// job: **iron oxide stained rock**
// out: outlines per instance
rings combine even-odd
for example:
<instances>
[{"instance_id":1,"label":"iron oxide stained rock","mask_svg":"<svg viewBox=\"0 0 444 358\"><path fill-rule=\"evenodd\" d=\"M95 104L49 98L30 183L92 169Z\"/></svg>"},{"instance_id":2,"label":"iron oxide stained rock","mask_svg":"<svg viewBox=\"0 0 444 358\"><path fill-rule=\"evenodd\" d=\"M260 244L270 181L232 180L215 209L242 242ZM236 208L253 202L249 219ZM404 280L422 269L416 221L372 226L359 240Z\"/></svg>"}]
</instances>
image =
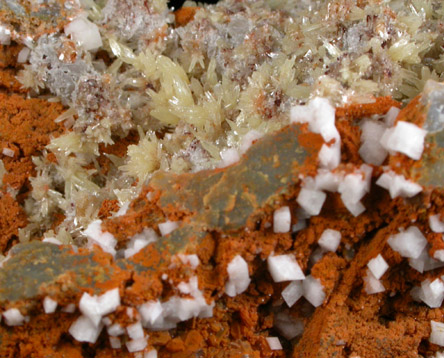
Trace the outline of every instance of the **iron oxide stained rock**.
<instances>
[{"instance_id":1,"label":"iron oxide stained rock","mask_svg":"<svg viewBox=\"0 0 444 358\"><path fill-rule=\"evenodd\" d=\"M161 194L159 202L162 207L175 207L179 211L194 213L192 220L210 230L238 230L246 226L249 219L281 195L288 194L290 188L299 182L298 177L311 153L299 143L298 137L302 134L298 126L292 125L274 134L267 136L251 147L244 158L238 163L223 169L178 175L164 172L160 172L153 176L150 185L155 191L159 190Z\"/></svg>"},{"instance_id":2,"label":"iron oxide stained rock","mask_svg":"<svg viewBox=\"0 0 444 358\"><path fill-rule=\"evenodd\" d=\"M64 295L89 291L99 294L107 287L118 287L131 272L142 273L146 271L156 271L162 264L168 264L171 256L197 247L210 231L233 232L241 230L268 205L272 205L274 200L290 192L299 181L299 174L315 165L317 153L322 143L319 136L302 132L298 125L292 125L258 140L238 163L226 168L179 175L159 172L153 178L150 184L151 189L160 192L159 203L162 209L191 213L188 222L143 250L147 254L154 248L161 255L161 259L146 265L132 258L115 260L109 255L97 250L90 252L84 248L75 253L72 248L34 241L29 243L15 245L0 271L0 305L4 306L18 302L28 303L41 299L47 294L57 292L60 301ZM304 135L310 136L317 144L311 144L310 149L301 145ZM109 219L117 221L125 220L125 216ZM130 209L127 215L131 215Z\"/></svg>"},{"instance_id":3,"label":"iron oxide stained rock","mask_svg":"<svg viewBox=\"0 0 444 358\"><path fill-rule=\"evenodd\" d=\"M4 262L0 272L0 306L9 305L13 306L17 303L30 303L34 300L41 299L48 294L57 296L78 294L84 291L101 292L101 284L116 282L116 288L122 276L121 270L111 262L110 256L97 250L92 251L81 249L76 254L70 246L62 246L36 241L15 245L10 252L10 257Z\"/></svg>"}]
</instances>

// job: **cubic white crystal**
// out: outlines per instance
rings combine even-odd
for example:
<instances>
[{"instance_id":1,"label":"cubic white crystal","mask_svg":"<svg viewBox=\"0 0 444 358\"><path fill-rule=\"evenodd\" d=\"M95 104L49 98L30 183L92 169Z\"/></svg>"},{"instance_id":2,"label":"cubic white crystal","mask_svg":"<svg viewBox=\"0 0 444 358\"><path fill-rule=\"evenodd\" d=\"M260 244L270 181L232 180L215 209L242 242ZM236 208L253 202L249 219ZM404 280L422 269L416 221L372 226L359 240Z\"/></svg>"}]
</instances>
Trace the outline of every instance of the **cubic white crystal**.
<instances>
[{"instance_id":1,"label":"cubic white crystal","mask_svg":"<svg viewBox=\"0 0 444 358\"><path fill-rule=\"evenodd\" d=\"M420 160L424 147L424 141L427 131L411 123L403 121L398 121L395 126L386 130L383 135L380 142L381 144L386 150L391 151L399 152L404 154L415 160Z\"/></svg>"},{"instance_id":2,"label":"cubic white crystal","mask_svg":"<svg viewBox=\"0 0 444 358\"><path fill-rule=\"evenodd\" d=\"M438 278L431 282L428 278L421 283L421 291L420 296L421 300L425 303L431 308L436 308L441 307L442 303L444 299L444 283Z\"/></svg>"},{"instance_id":3,"label":"cubic white crystal","mask_svg":"<svg viewBox=\"0 0 444 358\"><path fill-rule=\"evenodd\" d=\"M3 316L5 320L5 323L9 326L18 326L22 325L26 321L26 317L22 315L20 311L16 308L12 308L3 312Z\"/></svg>"},{"instance_id":4,"label":"cubic white crystal","mask_svg":"<svg viewBox=\"0 0 444 358\"><path fill-rule=\"evenodd\" d=\"M361 157L366 163L376 165L381 165L384 161L388 154L388 153L382 146L379 142L379 140L383 134L386 129L386 126L379 122L372 120L364 120L364 121L361 127L362 132L361 136L361 140L362 144L359 150L359 153Z\"/></svg>"},{"instance_id":5,"label":"cubic white crystal","mask_svg":"<svg viewBox=\"0 0 444 358\"><path fill-rule=\"evenodd\" d=\"M389 266L380 253L376 257L370 260L369 261L367 265L369 269L375 278L378 280L382 277L389 267Z\"/></svg>"},{"instance_id":6,"label":"cubic white crystal","mask_svg":"<svg viewBox=\"0 0 444 358\"><path fill-rule=\"evenodd\" d=\"M266 337L266 340L271 350L282 350L283 348L280 342L278 337Z\"/></svg>"},{"instance_id":7,"label":"cubic white crystal","mask_svg":"<svg viewBox=\"0 0 444 358\"><path fill-rule=\"evenodd\" d=\"M309 123L309 130L315 133L319 133L323 138L325 142L329 142L334 139L336 141L331 145L323 145L319 153L319 158L321 166L330 169L336 168L340 161L340 136L335 125L335 108L329 103L328 99L316 97L310 101L307 105L300 105L292 107L290 113L290 119L292 123Z\"/></svg>"},{"instance_id":8,"label":"cubic white crystal","mask_svg":"<svg viewBox=\"0 0 444 358\"><path fill-rule=\"evenodd\" d=\"M312 132L321 134L325 141L328 142L339 137L339 134L335 126L335 108L330 104L329 99L317 97L310 101L307 105L300 105L292 107L290 113L290 118L292 123L309 123L309 128Z\"/></svg>"},{"instance_id":9,"label":"cubic white crystal","mask_svg":"<svg viewBox=\"0 0 444 358\"><path fill-rule=\"evenodd\" d=\"M93 324L98 325L102 318L102 316L110 313L116 310L116 309L120 304L120 297L118 288L116 288L106 292L106 293L100 296L92 296L85 292L82 296L79 304L79 308L82 313L90 319Z\"/></svg>"},{"instance_id":10,"label":"cubic white crystal","mask_svg":"<svg viewBox=\"0 0 444 358\"><path fill-rule=\"evenodd\" d=\"M297 198L297 202L309 215L314 216L319 214L326 199L326 194L321 191L302 188L299 193Z\"/></svg>"},{"instance_id":11,"label":"cubic white crystal","mask_svg":"<svg viewBox=\"0 0 444 358\"><path fill-rule=\"evenodd\" d=\"M322 248L328 251L335 252L337 249L340 243L341 239L341 234L338 230L327 229L322 232L320 239L319 237L318 243Z\"/></svg>"},{"instance_id":12,"label":"cubic white crystal","mask_svg":"<svg viewBox=\"0 0 444 358\"><path fill-rule=\"evenodd\" d=\"M103 44L98 27L93 23L89 21L86 17L81 15L65 26L64 30L66 35L71 36L73 40L82 45L85 50L94 50L100 48Z\"/></svg>"},{"instance_id":13,"label":"cubic white crystal","mask_svg":"<svg viewBox=\"0 0 444 358\"><path fill-rule=\"evenodd\" d=\"M124 251L125 258L128 258L136 254L145 247L151 243L157 241L157 235L153 229L149 228L145 228L141 233L137 234L132 237L127 245L127 247Z\"/></svg>"},{"instance_id":14,"label":"cubic white crystal","mask_svg":"<svg viewBox=\"0 0 444 358\"><path fill-rule=\"evenodd\" d=\"M101 323L98 325L94 324L87 316L82 315L71 325L69 329L69 333L79 342L84 342L95 343L103 328L103 324Z\"/></svg>"},{"instance_id":15,"label":"cubic white crystal","mask_svg":"<svg viewBox=\"0 0 444 358\"><path fill-rule=\"evenodd\" d=\"M333 169L339 165L341 156L340 149L340 143L338 138L335 143L331 144L332 145L323 144L318 154L318 158L320 163L320 168Z\"/></svg>"},{"instance_id":16,"label":"cubic white crystal","mask_svg":"<svg viewBox=\"0 0 444 358\"><path fill-rule=\"evenodd\" d=\"M120 297L119 290L120 289L117 288L106 291L105 293L98 297L98 302L101 308L101 314L104 315L108 314L115 311L118 307L120 304Z\"/></svg>"},{"instance_id":17,"label":"cubic white crystal","mask_svg":"<svg viewBox=\"0 0 444 358\"><path fill-rule=\"evenodd\" d=\"M162 315L163 311L162 304L157 300L155 301L149 301L139 306L138 310L142 318L144 327L145 326L150 325L153 325L160 316Z\"/></svg>"},{"instance_id":18,"label":"cubic white crystal","mask_svg":"<svg viewBox=\"0 0 444 358\"><path fill-rule=\"evenodd\" d=\"M435 259L441 261L439 262L444 262L444 250L440 249L442 250L436 250L434 253L434 257Z\"/></svg>"},{"instance_id":19,"label":"cubic white crystal","mask_svg":"<svg viewBox=\"0 0 444 358\"><path fill-rule=\"evenodd\" d=\"M382 292L386 291L385 290L385 288L380 280L373 276L372 272L368 269L366 271L366 275L363 280L364 280L364 288L366 293L369 294L374 294Z\"/></svg>"},{"instance_id":20,"label":"cubic white crystal","mask_svg":"<svg viewBox=\"0 0 444 358\"><path fill-rule=\"evenodd\" d=\"M47 314L50 314L55 312L58 304L57 301L56 301L52 299L48 296L46 296L43 301L44 312Z\"/></svg>"},{"instance_id":21,"label":"cubic white crystal","mask_svg":"<svg viewBox=\"0 0 444 358\"><path fill-rule=\"evenodd\" d=\"M291 225L291 214L290 209L288 206L284 206L274 211L273 218L273 229L275 233L286 233L290 231Z\"/></svg>"},{"instance_id":22,"label":"cubic white crystal","mask_svg":"<svg viewBox=\"0 0 444 358\"><path fill-rule=\"evenodd\" d=\"M111 233L107 232L102 232L101 227L102 220L95 220L90 223L84 233L88 238L88 243L91 247L91 245L96 244L100 246L102 250L113 255L114 256L116 252L115 248L117 241Z\"/></svg>"},{"instance_id":23,"label":"cubic white crystal","mask_svg":"<svg viewBox=\"0 0 444 358\"><path fill-rule=\"evenodd\" d=\"M3 148L2 150L2 154L9 157L13 158L15 153L14 152L14 151L8 148Z\"/></svg>"},{"instance_id":24,"label":"cubic white crystal","mask_svg":"<svg viewBox=\"0 0 444 358\"><path fill-rule=\"evenodd\" d=\"M177 229L179 226L179 222L175 221L171 221L167 220L166 222L158 224L158 226L162 236L165 236L169 234L173 231Z\"/></svg>"},{"instance_id":25,"label":"cubic white crystal","mask_svg":"<svg viewBox=\"0 0 444 358\"><path fill-rule=\"evenodd\" d=\"M315 178L315 189L318 190L324 190L332 192L336 192L342 179L342 176L336 173L334 173L329 170L323 169L319 169L317 174Z\"/></svg>"},{"instance_id":26,"label":"cubic white crystal","mask_svg":"<svg viewBox=\"0 0 444 358\"><path fill-rule=\"evenodd\" d=\"M415 226L411 226L406 230L394 235L390 236L387 242L392 249L400 254L401 256L414 259L418 258L423 250L427 246L427 241L419 229Z\"/></svg>"},{"instance_id":27,"label":"cubic white crystal","mask_svg":"<svg viewBox=\"0 0 444 358\"><path fill-rule=\"evenodd\" d=\"M199 266L200 262L200 261L197 255L195 254L187 255L183 254L179 254L177 255L181 261L184 265L189 265L193 268L195 269Z\"/></svg>"},{"instance_id":28,"label":"cubic white crystal","mask_svg":"<svg viewBox=\"0 0 444 358\"><path fill-rule=\"evenodd\" d=\"M144 350L148 344L147 341L147 337L141 337L143 338L134 339L126 342L126 346L127 348L130 353L137 352Z\"/></svg>"},{"instance_id":29,"label":"cubic white crystal","mask_svg":"<svg viewBox=\"0 0 444 358\"><path fill-rule=\"evenodd\" d=\"M389 190L391 198L394 198L399 196L404 197L412 197L416 195L422 191L422 187L418 184L406 179L403 175L397 175L394 171L389 171L381 175L376 182L376 184L388 190Z\"/></svg>"},{"instance_id":30,"label":"cubic white crystal","mask_svg":"<svg viewBox=\"0 0 444 358\"><path fill-rule=\"evenodd\" d=\"M429 216L429 225L432 231L436 233L443 233L444 231L444 222L442 221L441 220L441 216L438 214L434 215Z\"/></svg>"},{"instance_id":31,"label":"cubic white crystal","mask_svg":"<svg viewBox=\"0 0 444 358\"><path fill-rule=\"evenodd\" d=\"M344 204L351 213L355 216L360 215L366 208L359 202L370 189L370 184L372 169L369 165L364 164L360 166L359 172L347 174L340 183L337 191L341 194L341 198Z\"/></svg>"},{"instance_id":32,"label":"cubic white crystal","mask_svg":"<svg viewBox=\"0 0 444 358\"><path fill-rule=\"evenodd\" d=\"M11 41L11 33L9 29L4 26L0 25L0 45L10 45Z\"/></svg>"},{"instance_id":33,"label":"cubic white crystal","mask_svg":"<svg viewBox=\"0 0 444 358\"><path fill-rule=\"evenodd\" d=\"M282 296L288 307L292 307L303 295L304 291L303 290L302 281L292 281L282 292Z\"/></svg>"},{"instance_id":34,"label":"cubic white crystal","mask_svg":"<svg viewBox=\"0 0 444 358\"><path fill-rule=\"evenodd\" d=\"M267 260L268 269L274 281L274 282L278 282L300 280L304 280L305 276L295 258L294 255L282 255L272 256L270 255Z\"/></svg>"},{"instance_id":35,"label":"cubic white crystal","mask_svg":"<svg viewBox=\"0 0 444 358\"><path fill-rule=\"evenodd\" d=\"M251 281L249 275L248 264L240 255L236 255L227 266L227 270L229 277L229 279L225 286L225 292L228 296L233 297L244 292L248 287Z\"/></svg>"},{"instance_id":36,"label":"cubic white crystal","mask_svg":"<svg viewBox=\"0 0 444 358\"><path fill-rule=\"evenodd\" d=\"M314 307L318 307L324 302L326 295L324 291L324 288L319 279L318 279L310 275L302 282L304 292L304 296Z\"/></svg>"},{"instance_id":37,"label":"cubic white crystal","mask_svg":"<svg viewBox=\"0 0 444 358\"><path fill-rule=\"evenodd\" d=\"M142 358L156 358L158 357L157 353L158 352L154 349L144 353L144 357Z\"/></svg>"},{"instance_id":38,"label":"cubic white crystal","mask_svg":"<svg viewBox=\"0 0 444 358\"><path fill-rule=\"evenodd\" d=\"M126 327L128 335L131 339L136 339L143 338L144 336L144 331L142 325L140 321Z\"/></svg>"},{"instance_id":39,"label":"cubic white crystal","mask_svg":"<svg viewBox=\"0 0 444 358\"><path fill-rule=\"evenodd\" d=\"M428 244L423 250L418 258L415 259L409 258L409 265L416 270L421 273L438 268L444 266L444 262L439 261L434 259L428 254L429 248ZM436 252L435 250L435 256L436 254L437 250Z\"/></svg>"},{"instance_id":40,"label":"cubic white crystal","mask_svg":"<svg viewBox=\"0 0 444 358\"><path fill-rule=\"evenodd\" d=\"M439 345L444 347L444 323L438 322L431 320L431 334L429 339L430 343Z\"/></svg>"},{"instance_id":41,"label":"cubic white crystal","mask_svg":"<svg viewBox=\"0 0 444 358\"><path fill-rule=\"evenodd\" d=\"M119 336L124 334L125 332L125 330L119 323L115 323L107 327L107 333L111 336Z\"/></svg>"}]
</instances>

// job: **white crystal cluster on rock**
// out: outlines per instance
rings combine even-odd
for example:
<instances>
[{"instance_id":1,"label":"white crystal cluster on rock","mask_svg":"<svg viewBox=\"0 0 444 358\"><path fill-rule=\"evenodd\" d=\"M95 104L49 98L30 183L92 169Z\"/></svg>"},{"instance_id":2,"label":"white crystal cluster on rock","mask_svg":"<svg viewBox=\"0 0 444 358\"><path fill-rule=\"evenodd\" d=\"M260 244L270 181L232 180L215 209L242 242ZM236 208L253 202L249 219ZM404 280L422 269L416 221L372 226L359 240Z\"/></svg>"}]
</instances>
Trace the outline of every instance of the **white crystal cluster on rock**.
<instances>
[{"instance_id":1,"label":"white crystal cluster on rock","mask_svg":"<svg viewBox=\"0 0 444 358\"><path fill-rule=\"evenodd\" d=\"M308 123L310 131L321 135L325 142L321 148L318 156L321 168L334 169L340 164L340 144L341 142L339 133L335 125L335 108L330 104L329 99L317 97L310 101L307 105L295 106L291 108L290 115L290 119L292 123Z\"/></svg>"}]
</instances>

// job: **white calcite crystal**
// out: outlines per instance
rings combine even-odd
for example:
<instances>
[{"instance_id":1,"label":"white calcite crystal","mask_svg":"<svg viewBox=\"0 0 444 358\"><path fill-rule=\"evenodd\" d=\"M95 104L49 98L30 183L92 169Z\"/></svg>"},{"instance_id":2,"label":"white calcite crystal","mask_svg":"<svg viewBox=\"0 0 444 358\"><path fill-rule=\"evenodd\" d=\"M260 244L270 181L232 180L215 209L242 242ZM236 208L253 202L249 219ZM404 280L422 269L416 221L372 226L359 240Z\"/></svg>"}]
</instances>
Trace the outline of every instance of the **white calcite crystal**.
<instances>
[{"instance_id":1,"label":"white calcite crystal","mask_svg":"<svg viewBox=\"0 0 444 358\"><path fill-rule=\"evenodd\" d=\"M52 299L48 296L46 296L43 301L43 305L44 311L46 314L50 314L55 312L57 308L58 302Z\"/></svg>"},{"instance_id":2,"label":"white calcite crystal","mask_svg":"<svg viewBox=\"0 0 444 358\"><path fill-rule=\"evenodd\" d=\"M412 123L402 121L398 121L395 126L386 130L381 138L380 142L383 147L390 152L400 152L415 160L419 160L421 158L424 147L424 141L427 131Z\"/></svg>"},{"instance_id":3,"label":"white calcite crystal","mask_svg":"<svg viewBox=\"0 0 444 358\"><path fill-rule=\"evenodd\" d=\"M88 245L91 246L95 244L101 247L103 251L111 254L114 256L116 253L115 247L117 243L117 241L111 233L107 232L102 232L101 226L102 220L95 220L90 223L87 228L84 232L88 239Z\"/></svg>"},{"instance_id":4,"label":"white calcite crystal","mask_svg":"<svg viewBox=\"0 0 444 358\"><path fill-rule=\"evenodd\" d=\"M342 201L347 209L355 216L359 215L366 210L365 209L360 200L364 197L364 195L370 191L372 168L364 163L358 170L352 173L345 175L341 181L338 187L338 191L341 195Z\"/></svg>"},{"instance_id":5,"label":"white calcite crystal","mask_svg":"<svg viewBox=\"0 0 444 358\"><path fill-rule=\"evenodd\" d=\"M271 350L282 350L283 348L280 342L278 337L266 337L266 340Z\"/></svg>"},{"instance_id":6,"label":"white calcite crystal","mask_svg":"<svg viewBox=\"0 0 444 358\"><path fill-rule=\"evenodd\" d=\"M359 154L364 161L369 164L377 165L381 165L384 161L388 154L387 150L383 148L379 141L387 127L382 123L375 120L364 120L360 127L362 132L361 137L361 145L359 149Z\"/></svg>"},{"instance_id":7,"label":"white calcite crystal","mask_svg":"<svg viewBox=\"0 0 444 358\"><path fill-rule=\"evenodd\" d=\"M2 25L0 25L0 45L10 45L11 41L11 32L9 29Z\"/></svg>"},{"instance_id":8,"label":"white calcite crystal","mask_svg":"<svg viewBox=\"0 0 444 358\"><path fill-rule=\"evenodd\" d=\"M91 322L97 326L101 320L103 316L112 312L115 311L120 304L120 296L118 288L116 288L106 292L100 296L92 296L87 293L83 294L79 303L79 309L85 316L89 318Z\"/></svg>"},{"instance_id":9,"label":"white calcite crystal","mask_svg":"<svg viewBox=\"0 0 444 358\"><path fill-rule=\"evenodd\" d=\"M302 280L306 278L300 267L294 256L294 255L289 254L286 255L269 256L267 260L268 269L275 283L276 282L282 282L287 281Z\"/></svg>"},{"instance_id":10,"label":"white calcite crystal","mask_svg":"<svg viewBox=\"0 0 444 358\"><path fill-rule=\"evenodd\" d=\"M136 339L143 338L144 336L144 331L142 325L140 321L137 322L126 327L127 332L129 337L132 339Z\"/></svg>"},{"instance_id":11,"label":"white calcite crystal","mask_svg":"<svg viewBox=\"0 0 444 358\"><path fill-rule=\"evenodd\" d=\"M304 188L302 188L299 193L297 198L297 202L309 215L313 216L318 215L321 211L323 205L327 197L325 193L321 191Z\"/></svg>"},{"instance_id":12,"label":"white calcite crystal","mask_svg":"<svg viewBox=\"0 0 444 358\"><path fill-rule=\"evenodd\" d=\"M153 349L149 351L144 353L144 354L143 358L156 358L158 357L157 352L155 349Z\"/></svg>"},{"instance_id":13,"label":"white calcite crystal","mask_svg":"<svg viewBox=\"0 0 444 358\"><path fill-rule=\"evenodd\" d=\"M366 271L366 275L363 280L364 280L364 288L366 293L369 294L373 294L380 293L385 291L385 288L381 281L376 278L368 268Z\"/></svg>"},{"instance_id":14,"label":"white calcite crystal","mask_svg":"<svg viewBox=\"0 0 444 358\"><path fill-rule=\"evenodd\" d=\"M410 226L408 229L397 234L390 236L387 242L392 249L397 252L403 257L417 259L427 244L427 240L421 232L416 226Z\"/></svg>"},{"instance_id":15,"label":"white calcite crystal","mask_svg":"<svg viewBox=\"0 0 444 358\"><path fill-rule=\"evenodd\" d=\"M307 105L299 105L291 108L290 117L292 123L308 123L310 131L320 134L326 143L333 141L333 144L323 144L319 153L319 158L321 167L329 169L334 169L340 164L340 136L335 125L335 108L330 104L329 99L317 97L310 101Z\"/></svg>"},{"instance_id":16,"label":"white calcite crystal","mask_svg":"<svg viewBox=\"0 0 444 358\"><path fill-rule=\"evenodd\" d=\"M200 261L197 255L195 254L185 255L187 254L178 254L177 256L184 265L188 265L195 269L199 266L200 262Z\"/></svg>"},{"instance_id":17,"label":"white calcite crystal","mask_svg":"<svg viewBox=\"0 0 444 358\"><path fill-rule=\"evenodd\" d=\"M198 287L198 280L196 276L192 276L188 282L181 282L177 287L181 293L189 294L192 298L185 298L177 296L173 296L167 301L162 303L154 301L147 302L139 307L139 312L142 317L142 322L144 327L155 330L162 330L175 328L178 323L194 317L203 318L212 317L213 312L214 302L208 303L201 292Z\"/></svg>"},{"instance_id":18,"label":"white calcite crystal","mask_svg":"<svg viewBox=\"0 0 444 358\"><path fill-rule=\"evenodd\" d=\"M169 220L167 221L158 225L158 226L162 236L165 236L169 234L175 230L179 227L179 222L173 221L169 221Z\"/></svg>"},{"instance_id":19,"label":"white calcite crystal","mask_svg":"<svg viewBox=\"0 0 444 358\"><path fill-rule=\"evenodd\" d=\"M440 261L439 259L435 259L430 256L428 252L430 248L428 244L422 251L419 257L415 259L409 258L409 265L416 270L421 273L435 269L444 266L444 262ZM434 252L436 257L436 253L441 250L438 250Z\"/></svg>"},{"instance_id":20,"label":"white calcite crystal","mask_svg":"<svg viewBox=\"0 0 444 358\"><path fill-rule=\"evenodd\" d=\"M9 157L13 158L15 153L14 152L14 151L8 148L3 148L2 150L2 154Z\"/></svg>"},{"instance_id":21,"label":"white calcite crystal","mask_svg":"<svg viewBox=\"0 0 444 358\"><path fill-rule=\"evenodd\" d=\"M163 312L163 308L161 302L158 300L149 301L139 306L138 310L142 318L142 322L144 326L146 326L153 325L159 318L162 314Z\"/></svg>"},{"instance_id":22,"label":"white calcite crystal","mask_svg":"<svg viewBox=\"0 0 444 358\"><path fill-rule=\"evenodd\" d=\"M302 283L303 286L304 296L314 307L318 307L324 302L326 295L324 291L324 288L319 279L309 275Z\"/></svg>"},{"instance_id":23,"label":"white calcite crystal","mask_svg":"<svg viewBox=\"0 0 444 358\"><path fill-rule=\"evenodd\" d=\"M125 333L125 329L118 323L115 323L108 326L107 327L107 333L111 336L119 336L124 334Z\"/></svg>"},{"instance_id":24,"label":"white calcite crystal","mask_svg":"<svg viewBox=\"0 0 444 358\"><path fill-rule=\"evenodd\" d=\"M416 195L422 191L422 187L418 184L412 181L408 180L402 175L397 175L394 171L389 171L384 173L380 176L376 182L376 184L388 190L392 199L398 197L406 197L410 198Z\"/></svg>"},{"instance_id":25,"label":"white calcite crystal","mask_svg":"<svg viewBox=\"0 0 444 358\"><path fill-rule=\"evenodd\" d=\"M147 346L148 345L147 338L148 337L141 337L141 338L130 340L126 342L126 346L128 350L130 353L137 352L144 350Z\"/></svg>"},{"instance_id":26,"label":"white calcite crystal","mask_svg":"<svg viewBox=\"0 0 444 358\"><path fill-rule=\"evenodd\" d=\"M227 270L229 277L229 279L225 286L225 292L228 296L233 297L244 292L248 287L251 281L249 275L248 264L240 255L236 255L227 266Z\"/></svg>"},{"instance_id":27,"label":"white calcite crystal","mask_svg":"<svg viewBox=\"0 0 444 358\"><path fill-rule=\"evenodd\" d=\"M288 306L289 307L291 307L303 296L304 292L302 284L302 281L292 281L282 292L282 297Z\"/></svg>"},{"instance_id":28,"label":"white calcite crystal","mask_svg":"<svg viewBox=\"0 0 444 358\"><path fill-rule=\"evenodd\" d=\"M16 308L11 308L3 312L3 316L5 320L5 323L9 326L18 326L22 325L26 322L27 318L21 314L21 312Z\"/></svg>"},{"instance_id":29,"label":"white calcite crystal","mask_svg":"<svg viewBox=\"0 0 444 358\"><path fill-rule=\"evenodd\" d=\"M444 323L431 320L431 332L430 337L429 339L430 343L439 345L444 347Z\"/></svg>"},{"instance_id":30,"label":"white calcite crystal","mask_svg":"<svg viewBox=\"0 0 444 358\"><path fill-rule=\"evenodd\" d=\"M428 279L424 280L421 284L421 290L419 296L419 298L431 308L436 308L441 307L442 303L444 299L444 284L441 279L438 278L432 281Z\"/></svg>"},{"instance_id":31,"label":"white calcite crystal","mask_svg":"<svg viewBox=\"0 0 444 358\"><path fill-rule=\"evenodd\" d=\"M149 244L157 241L157 235L153 229L149 228L145 228L142 232L133 236L128 243L127 247L124 251L124 258L128 258L136 254Z\"/></svg>"},{"instance_id":32,"label":"white calcite crystal","mask_svg":"<svg viewBox=\"0 0 444 358\"><path fill-rule=\"evenodd\" d=\"M432 231L436 233L444 233L444 222L442 221L441 220L441 216L438 214L433 215L429 216L429 225Z\"/></svg>"},{"instance_id":33,"label":"white calcite crystal","mask_svg":"<svg viewBox=\"0 0 444 358\"><path fill-rule=\"evenodd\" d=\"M389 266L380 253L379 255L372 259L368 262L367 266L374 277L378 280L382 277L389 267Z\"/></svg>"},{"instance_id":34,"label":"white calcite crystal","mask_svg":"<svg viewBox=\"0 0 444 358\"><path fill-rule=\"evenodd\" d=\"M330 229L325 229L327 230L324 230L320 237L318 241L318 244L324 249L328 251L335 252L339 246L341 239L341 234L339 231Z\"/></svg>"},{"instance_id":35,"label":"white calcite crystal","mask_svg":"<svg viewBox=\"0 0 444 358\"><path fill-rule=\"evenodd\" d=\"M85 16L81 15L65 26L64 30L66 35L71 36L73 40L80 44L86 50L95 50L102 46L103 44L98 27L93 23L88 20Z\"/></svg>"},{"instance_id":36,"label":"white calcite crystal","mask_svg":"<svg viewBox=\"0 0 444 358\"><path fill-rule=\"evenodd\" d=\"M284 206L274 211L273 218L273 229L275 233L285 233L290 231L291 225L291 214L290 209L288 206Z\"/></svg>"},{"instance_id":37,"label":"white calcite crystal","mask_svg":"<svg viewBox=\"0 0 444 358\"><path fill-rule=\"evenodd\" d=\"M316 190L323 190L332 192L336 192L342 179L343 179L343 175L340 173L333 172L329 170L323 169L319 169L317 174L314 180L314 185Z\"/></svg>"},{"instance_id":38,"label":"white calcite crystal","mask_svg":"<svg viewBox=\"0 0 444 358\"><path fill-rule=\"evenodd\" d=\"M82 315L69 327L69 332L77 341L82 342L95 343L103 328L103 323L96 324L91 321L87 316Z\"/></svg>"}]
</instances>

